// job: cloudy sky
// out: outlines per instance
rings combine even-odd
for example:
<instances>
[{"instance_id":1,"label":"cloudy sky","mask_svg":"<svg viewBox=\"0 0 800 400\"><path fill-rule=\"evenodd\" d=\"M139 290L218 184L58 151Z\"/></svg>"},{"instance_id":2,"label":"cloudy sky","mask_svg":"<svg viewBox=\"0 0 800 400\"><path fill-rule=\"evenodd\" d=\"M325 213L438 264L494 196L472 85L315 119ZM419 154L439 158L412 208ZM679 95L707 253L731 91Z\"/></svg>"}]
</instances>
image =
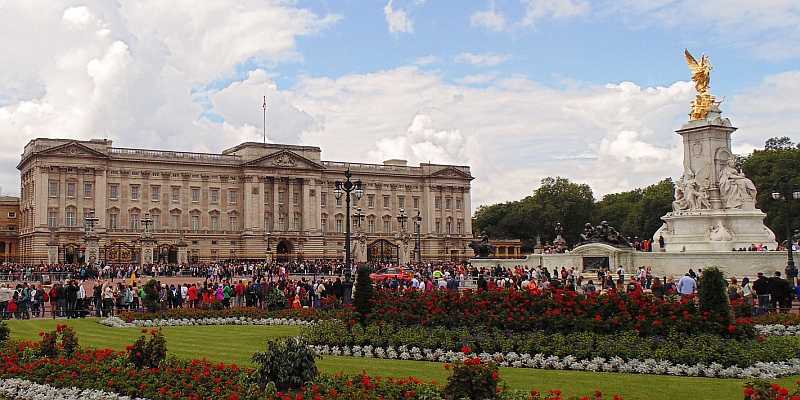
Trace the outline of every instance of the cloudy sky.
<instances>
[{"instance_id":1,"label":"cloudy sky","mask_svg":"<svg viewBox=\"0 0 800 400\"><path fill-rule=\"evenodd\" d=\"M268 141L321 146L324 159L375 163L390 158L406 158L413 164L421 162L469 164L474 174L473 201L476 205L517 199L532 192L543 177L559 175L591 185L596 195L642 186L680 173L681 152L675 131L686 119L693 91L681 50L710 54L715 67L711 90L724 100L723 111L740 128L734 137L734 151L748 152L771 136L800 137L800 3L796 0L472 0L226 0L120 1L0 0L0 184L6 194L19 193L17 164L24 144L34 137L110 138L115 146L217 152L243 141L261 141L262 96L268 96Z\"/></svg>"}]
</instances>

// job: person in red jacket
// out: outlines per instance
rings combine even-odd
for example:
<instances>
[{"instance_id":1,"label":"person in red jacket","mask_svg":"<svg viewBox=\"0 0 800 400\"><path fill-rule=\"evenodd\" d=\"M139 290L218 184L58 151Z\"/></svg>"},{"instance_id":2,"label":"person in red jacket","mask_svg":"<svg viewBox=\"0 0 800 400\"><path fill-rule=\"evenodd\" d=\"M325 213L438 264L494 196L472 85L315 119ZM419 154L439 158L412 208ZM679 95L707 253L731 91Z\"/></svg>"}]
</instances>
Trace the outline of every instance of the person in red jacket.
<instances>
[{"instance_id":1,"label":"person in red jacket","mask_svg":"<svg viewBox=\"0 0 800 400\"><path fill-rule=\"evenodd\" d=\"M196 284L192 284L190 288L189 286L188 293L189 307L194 308L198 307L197 306L198 294L198 290Z\"/></svg>"},{"instance_id":2,"label":"person in red jacket","mask_svg":"<svg viewBox=\"0 0 800 400\"><path fill-rule=\"evenodd\" d=\"M245 296L244 298L246 288L241 279L237 283L234 288L235 298L235 306L239 307L243 307L245 304Z\"/></svg>"}]
</instances>

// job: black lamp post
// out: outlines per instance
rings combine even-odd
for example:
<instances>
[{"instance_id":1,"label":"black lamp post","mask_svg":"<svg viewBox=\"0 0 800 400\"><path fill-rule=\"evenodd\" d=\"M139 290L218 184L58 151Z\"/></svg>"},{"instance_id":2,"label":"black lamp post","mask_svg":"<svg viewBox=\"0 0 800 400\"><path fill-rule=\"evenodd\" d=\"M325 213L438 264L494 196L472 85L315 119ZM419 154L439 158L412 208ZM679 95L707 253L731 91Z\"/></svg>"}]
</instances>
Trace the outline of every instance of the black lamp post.
<instances>
[{"instance_id":1,"label":"black lamp post","mask_svg":"<svg viewBox=\"0 0 800 400\"><path fill-rule=\"evenodd\" d=\"M403 208L401 208L397 217L396 217L399 224L400 224L401 232L405 232L406 222L408 220L408 216Z\"/></svg>"},{"instance_id":2,"label":"black lamp post","mask_svg":"<svg viewBox=\"0 0 800 400\"><path fill-rule=\"evenodd\" d=\"M352 271L351 248L350 207L351 195L352 192L358 201L363 195L363 190L361 180L351 181L352 174L348 168L345 172L345 182L335 181L335 195L338 200L343 196L345 197L345 203L346 215L345 222L346 226L345 251L345 277L344 292L345 302L349 304L352 287Z\"/></svg>"},{"instance_id":3,"label":"black lamp post","mask_svg":"<svg viewBox=\"0 0 800 400\"><path fill-rule=\"evenodd\" d=\"M798 271L793 259L793 246L792 223L791 205L793 201L800 200L800 189L793 189L790 177L784 176L781 180L782 182L778 191L773 192L771 195L773 199L778 201L783 200L786 205L786 236L787 258L787 264L785 272L787 277L793 286L798 275Z\"/></svg>"},{"instance_id":4,"label":"black lamp post","mask_svg":"<svg viewBox=\"0 0 800 400\"><path fill-rule=\"evenodd\" d=\"M268 265L271 260L270 259L271 247L270 242L271 236L271 232L265 232L267 248L266 246L266 254L265 261L266 261Z\"/></svg>"},{"instance_id":5,"label":"black lamp post","mask_svg":"<svg viewBox=\"0 0 800 400\"><path fill-rule=\"evenodd\" d=\"M422 259L421 254L422 249L421 248L421 225L422 221L421 212L417 210L417 214L414 218L415 227L416 231L416 242L415 247L417 262L421 263Z\"/></svg>"}]
</instances>

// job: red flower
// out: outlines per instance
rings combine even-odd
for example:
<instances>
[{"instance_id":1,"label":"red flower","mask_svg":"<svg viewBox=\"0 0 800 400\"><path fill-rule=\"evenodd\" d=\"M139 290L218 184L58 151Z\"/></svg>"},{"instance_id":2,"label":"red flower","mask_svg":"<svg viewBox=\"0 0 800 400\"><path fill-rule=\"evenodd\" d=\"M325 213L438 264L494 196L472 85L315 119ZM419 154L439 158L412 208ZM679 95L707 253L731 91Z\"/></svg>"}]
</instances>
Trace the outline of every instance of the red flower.
<instances>
[{"instance_id":1,"label":"red flower","mask_svg":"<svg viewBox=\"0 0 800 400\"><path fill-rule=\"evenodd\" d=\"M465 354L468 354L472 352L472 350L468 345L464 345L461 349L461 352Z\"/></svg>"}]
</instances>

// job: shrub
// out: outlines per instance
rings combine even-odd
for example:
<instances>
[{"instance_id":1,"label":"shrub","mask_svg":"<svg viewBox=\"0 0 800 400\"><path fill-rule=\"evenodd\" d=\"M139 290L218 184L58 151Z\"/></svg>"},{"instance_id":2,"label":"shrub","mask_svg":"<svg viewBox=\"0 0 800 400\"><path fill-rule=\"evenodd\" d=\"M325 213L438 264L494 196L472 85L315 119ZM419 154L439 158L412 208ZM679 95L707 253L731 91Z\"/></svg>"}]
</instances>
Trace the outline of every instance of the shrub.
<instances>
[{"instance_id":1,"label":"shrub","mask_svg":"<svg viewBox=\"0 0 800 400\"><path fill-rule=\"evenodd\" d=\"M8 340L10 336L10 329L6 323L4 321L0 320L0 343L2 343Z\"/></svg>"},{"instance_id":2,"label":"shrub","mask_svg":"<svg viewBox=\"0 0 800 400\"><path fill-rule=\"evenodd\" d=\"M160 307L159 296L159 283L154 279L150 279L143 287L144 292L145 296L142 300L143 305L148 311L153 312L157 311Z\"/></svg>"},{"instance_id":3,"label":"shrub","mask_svg":"<svg viewBox=\"0 0 800 400\"><path fill-rule=\"evenodd\" d=\"M307 345L305 341L299 338L283 338L266 342L266 351L253 354L252 361L257 367L252 378L260 387L265 388L271 381L280 390L297 389L305 383L313 380L319 374L315 361L315 353Z\"/></svg>"},{"instance_id":4,"label":"shrub","mask_svg":"<svg viewBox=\"0 0 800 400\"><path fill-rule=\"evenodd\" d=\"M448 382L444 389L444 395L447 400L474 399L488 400L497 398L497 390L499 379L498 367L493 363L482 363L480 358L476 357L466 359L463 363L459 361L451 365L446 364L445 368L452 368L452 375L448 378ZM465 353L472 352L467 346L462 349Z\"/></svg>"},{"instance_id":5,"label":"shrub","mask_svg":"<svg viewBox=\"0 0 800 400\"><path fill-rule=\"evenodd\" d=\"M149 332L146 330L142 330L142 334L133 345L127 347L128 355L128 362L139 368L158 368L160 364L165 360L167 351L165 338L160 330L153 330L149 331L150 335L149 339L143 334Z\"/></svg>"},{"instance_id":6,"label":"shrub","mask_svg":"<svg viewBox=\"0 0 800 400\"><path fill-rule=\"evenodd\" d=\"M365 324L367 319L371 313L373 288L369 268L363 266L358 269L357 275L357 279L353 304L356 312L356 316L362 324Z\"/></svg>"},{"instance_id":7,"label":"shrub","mask_svg":"<svg viewBox=\"0 0 800 400\"><path fill-rule=\"evenodd\" d=\"M286 308L289 303L287 299L282 292L275 288L274 288L266 294L264 301L266 304L268 309L272 310L277 309Z\"/></svg>"},{"instance_id":8,"label":"shrub","mask_svg":"<svg viewBox=\"0 0 800 400\"><path fill-rule=\"evenodd\" d=\"M66 325L58 324L55 331L39 333L42 338L39 348L39 355L48 358L56 358L62 355L69 357L73 355L79 348L77 336L72 328Z\"/></svg>"},{"instance_id":9,"label":"shrub","mask_svg":"<svg viewBox=\"0 0 800 400\"><path fill-rule=\"evenodd\" d=\"M701 311L710 313L713 319L717 320L724 325L729 325L733 320L733 315L726 289L726 285L724 275L718 267L711 267L704 270L699 282L698 287Z\"/></svg>"}]
</instances>

